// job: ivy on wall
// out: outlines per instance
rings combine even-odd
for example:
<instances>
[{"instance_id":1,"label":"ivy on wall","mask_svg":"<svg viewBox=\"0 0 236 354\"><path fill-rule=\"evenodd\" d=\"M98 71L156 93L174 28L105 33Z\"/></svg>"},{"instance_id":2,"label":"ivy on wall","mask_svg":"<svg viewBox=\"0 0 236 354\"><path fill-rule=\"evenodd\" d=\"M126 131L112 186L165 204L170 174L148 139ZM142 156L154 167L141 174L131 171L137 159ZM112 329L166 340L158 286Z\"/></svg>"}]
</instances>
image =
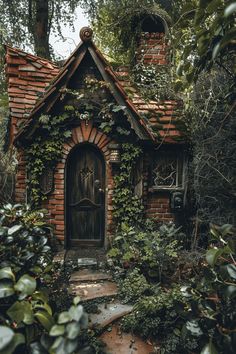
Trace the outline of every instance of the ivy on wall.
<instances>
[{"instance_id":1,"label":"ivy on wall","mask_svg":"<svg viewBox=\"0 0 236 354\"><path fill-rule=\"evenodd\" d=\"M60 160L62 153L63 144L71 135L71 131L66 127L66 123L70 120L70 116L65 112L63 115L51 117L47 115L43 115L39 118L42 125L42 133L35 136L33 143L26 149L27 175L27 185L31 202L36 205L39 205L47 197L42 194L40 186L40 180L46 168L50 168L54 169Z\"/></svg>"},{"instance_id":2,"label":"ivy on wall","mask_svg":"<svg viewBox=\"0 0 236 354\"><path fill-rule=\"evenodd\" d=\"M134 194L133 175L134 169L137 162L143 150L140 147L130 143L122 143L121 159L121 163L119 169L119 173L114 178L115 185L113 194L114 212L113 214L118 226L124 222L131 225L139 224L142 219L143 206L140 198Z\"/></svg>"}]
</instances>

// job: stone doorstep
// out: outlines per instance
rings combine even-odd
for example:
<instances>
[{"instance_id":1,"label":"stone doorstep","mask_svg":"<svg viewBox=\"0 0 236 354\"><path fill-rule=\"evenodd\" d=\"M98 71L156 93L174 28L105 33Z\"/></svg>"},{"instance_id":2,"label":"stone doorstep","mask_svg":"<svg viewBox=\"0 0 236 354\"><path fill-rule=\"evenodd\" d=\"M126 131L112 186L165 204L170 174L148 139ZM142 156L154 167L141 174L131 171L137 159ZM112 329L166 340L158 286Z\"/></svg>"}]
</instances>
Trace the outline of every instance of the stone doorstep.
<instances>
[{"instance_id":1,"label":"stone doorstep","mask_svg":"<svg viewBox=\"0 0 236 354\"><path fill-rule=\"evenodd\" d=\"M81 301L85 301L103 297L112 296L116 296L118 292L118 289L116 283L109 281L103 281L105 282L93 283L89 282L80 284L75 284L71 285L72 291L72 293L76 295L81 297Z\"/></svg>"},{"instance_id":2,"label":"stone doorstep","mask_svg":"<svg viewBox=\"0 0 236 354\"><path fill-rule=\"evenodd\" d=\"M96 259L92 258L78 258L77 262L78 266L98 266L98 261Z\"/></svg>"},{"instance_id":3,"label":"stone doorstep","mask_svg":"<svg viewBox=\"0 0 236 354\"><path fill-rule=\"evenodd\" d=\"M110 274L96 271L94 271L91 269L84 269L74 272L70 278L69 282L71 283L76 282L89 282L105 280L112 280L112 276Z\"/></svg>"},{"instance_id":4,"label":"stone doorstep","mask_svg":"<svg viewBox=\"0 0 236 354\"><path fill-rule=\"evenodd\" d=\"M98 306L99 313L89 315L89 327L92 328L96 326L103 328L114 322L116 320L128 314L132 311L133 307L133 306L122 304L120 302L116 301L115 302L107 304L102 304Z\"/></svg>"},{"instance_id":5,"label":"stone doorstep","mask_svg":"<svg viewBox=\"0 0 236 354\"><path fill-rule=\"evenodd\" d=\"M150 354L154 352L154 347L150 344L144 341L140 338L129 333L125 333L121 332L118 324L115 324L110 332L106 331L99 337L106 345L105 349L106 353L113 354Z\"/></svg>"}]
</instances>

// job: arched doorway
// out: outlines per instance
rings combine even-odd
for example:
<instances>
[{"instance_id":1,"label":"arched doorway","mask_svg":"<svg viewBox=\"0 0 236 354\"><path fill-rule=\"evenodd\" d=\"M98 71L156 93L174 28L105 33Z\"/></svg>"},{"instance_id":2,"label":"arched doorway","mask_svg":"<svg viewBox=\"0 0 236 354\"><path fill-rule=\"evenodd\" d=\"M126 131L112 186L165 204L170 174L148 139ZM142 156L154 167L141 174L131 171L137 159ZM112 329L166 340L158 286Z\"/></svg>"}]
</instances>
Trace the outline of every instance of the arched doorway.
<instances>
[{"instance_id":1,"label":"arched doorway","mask_svg":"<svg viewBox=\"0 0 236 354\"><path fill-rule=\"evenodd\" d=\"M100 150L91 144L81 144L74 148L68 157L66 168L66 221L67 247L73 247L82 245L93 246L103 246L104 240L105 218L105 162Z\"/></svg>"}]
</instances>

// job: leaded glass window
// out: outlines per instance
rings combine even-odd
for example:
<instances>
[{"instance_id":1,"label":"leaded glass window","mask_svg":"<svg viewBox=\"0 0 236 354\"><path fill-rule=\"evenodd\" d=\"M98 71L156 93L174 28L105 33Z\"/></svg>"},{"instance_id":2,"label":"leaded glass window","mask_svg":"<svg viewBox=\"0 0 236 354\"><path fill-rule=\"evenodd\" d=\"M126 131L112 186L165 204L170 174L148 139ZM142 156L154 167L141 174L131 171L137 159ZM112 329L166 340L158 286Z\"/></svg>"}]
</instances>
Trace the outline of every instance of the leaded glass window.
<instances>
[{"instance_id":1,"label":"leaded glass window","mask_svg":"<svg viewBox=\"0 0 236 354\"><path fill-rule=\"evenodd\" d=\"M158 154L154 161L153 166L153 188L172 189L178 189L183 188L183 159L175 154L171 154L162 152Z\"/></svg>"}]
</instances>

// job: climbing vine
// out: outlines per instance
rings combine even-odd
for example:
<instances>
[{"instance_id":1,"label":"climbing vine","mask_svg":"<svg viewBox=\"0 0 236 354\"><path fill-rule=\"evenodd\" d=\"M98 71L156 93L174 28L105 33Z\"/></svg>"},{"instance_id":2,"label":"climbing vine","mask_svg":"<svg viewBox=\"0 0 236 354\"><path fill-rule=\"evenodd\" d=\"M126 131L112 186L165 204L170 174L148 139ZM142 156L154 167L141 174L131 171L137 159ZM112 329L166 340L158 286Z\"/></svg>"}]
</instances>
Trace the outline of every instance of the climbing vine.
<instances>
[{"instance_id":1,"label":"climbing vine","mask_svg":"<svg viewBox=\"0 0 236 354\"><path fill-rule=\"evenodd\" d=\"M71 128L69 123L76 120L83 120L87 122L95 116L99 119L99 127L105 134L122 135L129 135L130 131L122 126L115 124L116 116L121 111L126 115L125 107L121 106L110 100L110 96L107 90L109 85L105 82L92 77L87 77L84 81L84 86L75 90L65 89L61 90L61 100L65 99L64 112L60 115L55 116L45 115L41 115L39 119L40 129L34 140L26 150L27 168L28 177L27 182L31 202L37 206L47 197L41 192L40 182L44 172L47 168L54 169L61 158L63 145L67 139L71 137Z\"/></svg>"},{"instance_id":2,"label":"climbing vine","mask_svg":"<svg viewBox=\"0 0 236 354\"><path fill-rule=\"evenodd\" d=\"M66 127L66 123L70 120L70 116L66 113L61 115L52 117L48 115L42 115L39 119L42 125L41 133L36 136L31 144L26 151L27 169L27 185L30 195L30 199L33 204L38 205L47 197L43 195L40 186L40 180L46 168L55 168L62 155L62 150L64 142L71 136L71 131Z\"/></svg>"},{"instance_id":3,"label":"climbing vine","mask_svg":"<svg viewBox=\"0 0 236 354\"><path fill-rule=\"evenodd\" d=\"M142 152L141 148L130 143L122 143L121 160L120 169L119 174L114 177L115 186L113 194L114 210L114 218L116 219L118 227L124 222L130 224L130 225L139 224L142 218L143 206L140 198L134 194L133 176L134 168Z\"/></svg>"}]
</instances>

